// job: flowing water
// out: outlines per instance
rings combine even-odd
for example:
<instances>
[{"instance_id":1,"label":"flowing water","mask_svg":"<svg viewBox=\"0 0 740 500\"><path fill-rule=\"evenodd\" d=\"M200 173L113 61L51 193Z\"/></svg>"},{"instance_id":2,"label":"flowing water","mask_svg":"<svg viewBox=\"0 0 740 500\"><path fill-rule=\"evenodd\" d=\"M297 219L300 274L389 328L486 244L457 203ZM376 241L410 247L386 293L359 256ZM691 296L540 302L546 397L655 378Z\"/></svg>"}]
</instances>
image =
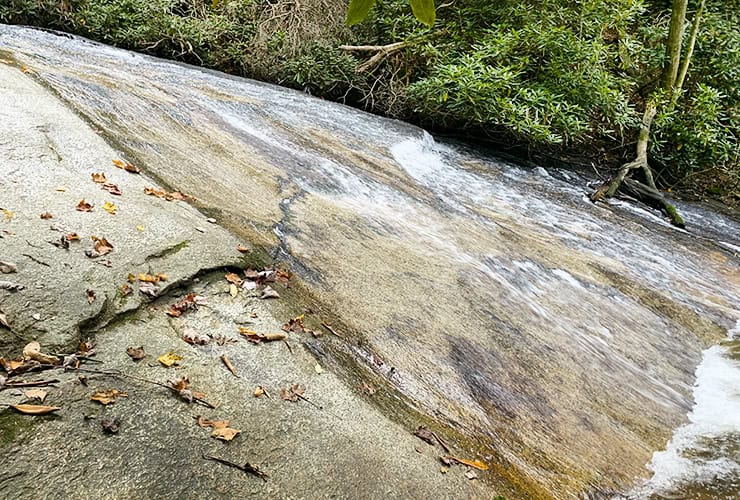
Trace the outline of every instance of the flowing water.
<instances>
[{"instance_id":1,"label":"flowing water","mask_svg":"<svg viewBox=\"0 0 740 500\"><path fill-rule=\"evenodd\" d=\"M167 184L198 196L201 206L229 228L276 251L303 279L307 290L342 326L349 339L340 350L355 361L355 370L382 379L412 407L443 425L493 466L493 475L524 496L570 498L574 495L703 498L735 495L740 481L739 341L727 338L740 319L740 224L734 219L697 206L678 204L688 223L687 232L673 228L655 213L620 202L600 207L588 202L588 179L569 171L520 168L467 145L440 143L420 129L284 89L162 61L73 38L0 25L0 51L58 95L127 156Z\"/></svg>"}]
</instances>

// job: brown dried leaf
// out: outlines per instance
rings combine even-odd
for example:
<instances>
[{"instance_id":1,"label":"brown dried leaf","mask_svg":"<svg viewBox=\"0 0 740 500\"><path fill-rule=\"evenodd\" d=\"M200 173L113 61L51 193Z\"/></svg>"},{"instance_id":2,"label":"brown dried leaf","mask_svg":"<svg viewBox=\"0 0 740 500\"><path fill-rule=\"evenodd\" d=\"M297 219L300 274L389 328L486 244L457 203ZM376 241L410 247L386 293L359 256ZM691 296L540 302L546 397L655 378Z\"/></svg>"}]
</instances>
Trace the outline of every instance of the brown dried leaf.
<instances>
[{"instance_id":1,"label":"brown dried leaf","mask_svg":"<svg viewBox=\"0 0 740 500\"><path fill-rule=\"evenodd\" d=\"M104 172L99 172L101 173L92 173L91 175L93 183L104 184L108 182L106 176Z\"/></svg>"},{"instance_id":2,"label":"brown dried leaf","mask_svg":"<svg viewBox=\"0 0 740 500\"><path fill-rule=\"evenodd\" d=\"M65 237L67 240L68 241L78 241L80 240L80 236L77 233L73 232L65 235Z\"/></svg>"},{"instance_id":3,"label":"brown dried leaf","mask_svg":"<svg viewBox=\"0 0 740 500\"><path fill-rule=\"evenodd\" d=\"M113 403L119 398L129 396L126 392L119 391L116 389L111 389L104 391L97 391L92 395L90 399L100 403L106 405Z\"/></svg>"},{"instance_id":4,"label":"brown dried leaf","mask_svg":"<svg viewBox=\"0 0 740 500\"><path fill-rule=\"evenodd\" d=\"M484 470L484 471L489 469L488 465L478 460L471 460L463 459L453 456L447 456L443 457L449 460L475 468L479 470Z\"/></svg>"},{"instance_id":5,"label":"brown dried leaf","mask_svg":"<svg viewBox=\"0 0 740 500\"><path fill-rule=\"evenodd\" d=\"M104 237L100 238L94 235L90 237L94 243L94 249L90 250L86 250L85 253L88 257L93 258L99 257L107 254L111 252L114 247Z\"/></svg>"},{"instance_id":6,"label":"brown dried leaf","mask_svg":"<svg viewBox=\"0 0 740 500\"><path fill-rule=\"evenodd\" d=\"M112 183L105 183L100 187L104 190L108 192L113 195L120 196L122 195L122 193L117 185L116 185Z\"/></svg>"},{"instance_id":7,"label":"brown dried leaf","mask_svg":"<svg viewBox=\"0 0 740 500\"><path fill-rule=\"evenodd\" d=\"M52 219L53 217L53 215L49 212L48 211L41 214L40 213L40 218L44 220Z\"/></svg>"},{"instance_id":8,"label":"brown dried leaf","mask_svg":"<svg viewBox=\"0 0 740 500\"><path fill-rule=\"evenodd\" d=\"M209 343L212 339L208 336L202 334L195 330L191 328L185 328L181 338L186 342L192 345L205 345Z\"/></svg>"},{"instance_id":9,"label":"brown dried leaf","mask_svg":"<svg viewBox=\"0 0 740 500\"><path fill-rule=\"evenodd\" d=\"M89 304L92 304L96 299L96 294L94 290L88 289L86 291L86 297Z\"/></svg>"},{"instance_id":10,"label":"brown dried leaf","mask_svg":"<svg viewBox=\"0 0 740 500\"><path fill-rule=\"evenodd\" d=\"M26 345L23 350L23 357L26 359L30 359L38 362L44 364L48 364L55 365L59 363L59 359L55 356L45 354L40 352L41 348L39 342L33 341Z\"/></svg>"},{"instance_id":11,"label":"brown dried leaf","mask_svg":"<svg viewBox=\"0 0 740 500\"><path fill-rule=\"evenodd\" d=\"M250 252L250 248L247 247L242 245L238 245L240 246L237 246L237 250L241 253L246 253Z\"/></svg>"},{"instance_id":12,"label":"brown dried leaf","mask_svg":"<svg viewBox=\"0 0 740 500\"><path fill-rule=\"evenodd\" d=\"M241 285L243 280L235 273L226 273L225 278L228 282L233 284L237 286Z\"/></svg>"},{"instance_id":13,"label":"brown dried leaf","mask_svg":"<svg viewBox=\"0 0 740 500\"><path fill-rule=\"evenodd\" d=\"M50 413L61 409L60 407L52 406L39 405L25 404L18 404L16 405L10 405L10 407L19 412L24 414L33 415L45 415Z\"/></svg>"},{"instance_id":14,"label":"brown dried leaf","mask_svg":"<svg viewBox=\"0 0 740 500\"><path fill-rule=\"evenodd\" d=\"M34 388L30 389L24 390L24 396L29 399L36 399L40 402L43 403L48 393L45 390Z\"/></svg>"},{"instance_id":15,"label":"brown dried leaf","mask_svg":"<svg viewBox=\"0 0 740 500\"><path fill-rule=\"evenodd\" d=\"M223 427L221 428L214 428L213 432L212 432L211 436L224 441L230 441L234 439L237 435L242 432L239 430L227 427Z\"/></svg>"},{"instance_id":16,"label":"brown dried leaf","mask_svg":"<svg viewBox=\"0 0 740 500\"><path fill-rule=\"evenodd\" d=\"M282 326L282 330L287 332L304 333L305 329L303 321L305 316L306 315L302 314L298 316L289 320L290 321Z\"/></svg>"},{"instance_id":17,"label":"brown dried leaf","mask_svg":"<svg viewBox=\"0 0 740 500\"><path fill-rule=\"evenodd\" d=\"M117 159L112 160L112 162L117 168L123 169L128 172L137 174L140 173L140 169L129 162L125 162Z\"/></svg>"},{"instance_id":18,"label":"brown dried leaf","mask_svg":"<svg viewBox=\"0 0 740 500\"><path fill-rule=\"evenodd\" d=\"M299 384L295 384L287 388L281 388L281 397L283 400L295 402L305 393L305 388Z\"/></svg>"},{"instance_id":19,"label":"brown dried leaf","mask_svg":"<svg viewBox=\"0 0 740 500\"><path fill-rule=\"evenodd\" d=\"M230 361L228 357L224 354L223 353L220 357L220 358L229 371L236 377L238 378L239 376L236 371L236 370Z\"/></svg>"},{"instance_id":20,"label":"brown dried leaf","mask_svg":"<svg viewBox=\"0 0 740 500\"><path fill-rule=\"evenodd\" d=\"M257 344L261 342L278 341L286 339L286 335L282 333L269 333L265 334L256 332L243 327L239 327L239 333L247 338L251 342Z\"/></svg>"},{"instance_id":21,"label":"brown dried leaf","mask_svg":"<svg viewBox=\"0 0 740 500\"><path fill-rule=\"evenodd\" d=\"M434 445L436 441L433 434L430 430L423 426L419 426L414 433L414 435L431 445Z\"/></svg>"},{"instance_id":22,"label":"brown dried leaf","mask_svg":"<svg viewBox=\"0 0 740 500\"><path fill-rule=\"evenodd\" d=\"M78 203L76 207L77 212L78 211L85 212L91 212L94 207L92 204L88 203L85 199L81 199Z\"/></svg>"},{"instance_id":23,"label":"brown dried leaf","mask_svg":"<svg viewBox=\"0 0 740 500\"><path fill-rule=\"evenodd\" d=\"M136 348L132 347L128 347L126 351L128 355L129 356L134 360L140 360L146 357L146 353L143 347L144 346L141 346Z\"/></svg>"},{"instance_id":24,"label":"brown dried leaf","mask_svg":"<svg viewBox=\"0 0 740 500\"><path fill-rule=\"evenodd\" d=\"M159 280L158 278L149 274L139 273L138 276L138 280L141 282L157 283Z\"/></svg>"},{"instance_id":25,"label":"brown dried leaf","mask_svg":"<svg viewBox=\"0 0 740 500\"><path fill-rule=\"evenodd\" d=\"M132 288L127 284L123 284L121 287L121 296L124 297L125 297L132 293Z\"/></svg>"},{"instance_id":26,"label":"brown dried leaf","mask_svg":"<svg viewBox=\"0 0 740 500\"><path fill-rule=\"evenodd\" d=\"M205 299L196 295L195 293L188 294L180 300L171 305L169 309L165 312L170 316L175 317L181 316L184 312L194 308L205 303Z\"/></svg>"}]
</instances>

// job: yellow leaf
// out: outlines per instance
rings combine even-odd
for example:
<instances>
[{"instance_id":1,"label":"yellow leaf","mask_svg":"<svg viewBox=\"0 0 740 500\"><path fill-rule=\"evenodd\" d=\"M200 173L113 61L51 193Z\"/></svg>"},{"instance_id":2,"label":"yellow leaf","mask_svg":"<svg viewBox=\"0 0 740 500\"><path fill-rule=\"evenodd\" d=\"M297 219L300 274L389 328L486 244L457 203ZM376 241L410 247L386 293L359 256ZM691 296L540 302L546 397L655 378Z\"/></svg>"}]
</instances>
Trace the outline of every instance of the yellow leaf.
<instances>
[{"instance_id":1,"label":"yellow leaf","mask_svg":"<svg viewBox=\"0 0 740 500\"><path fill-rule=\"evenodd\" d=\"M31 415L44 415L61 409L60 407L39 405L23 404L19 404L15 405L10 405L10 407L21 413Z\"/></svg>"},{"instance_id":2,"label":"yellow leaf","mask_svg":"<svg viewBox=\"0 0 740 500\"><path fill-rule=\"evenodd\" d=\"M160 355L157 359L160 363L167 367L170 367L174 365L178 364L179 361L183 359L181 356L177 355L170 351L166 354Z\"/></svg>"},{"instance_id":3,"label":"yellow leaf","mask_svg":"<svg viewBox=\"0 0 740 500\"><path fill-rule=\"evenodd\" d=\"M11 211L6 209L2 209L2 210L4 214L6 222L7 221L9 221L13 219L15 215L15 213Z\"/></svg>"},{"instance_id":4,"label":"yellow leaf","mask_svg":"<svg viewBox=\"0 0 740 500\"><path fill-rule=\"evenodd\" d=\"M144 226L142 225L137 225L136 228L137 231L142 232L145 230Z\"/></svg>"},{"instance_id":5,"label":"yellow leaf","mask_svg":"<svg viewBox=\"0 0 740 500\"><path fill-rule=\"evenodd\" d=\"M114 204L110 202L105 202L102 208L112 215L115 215L117 211L117 206Z\"/></svg>"}]
</instances>

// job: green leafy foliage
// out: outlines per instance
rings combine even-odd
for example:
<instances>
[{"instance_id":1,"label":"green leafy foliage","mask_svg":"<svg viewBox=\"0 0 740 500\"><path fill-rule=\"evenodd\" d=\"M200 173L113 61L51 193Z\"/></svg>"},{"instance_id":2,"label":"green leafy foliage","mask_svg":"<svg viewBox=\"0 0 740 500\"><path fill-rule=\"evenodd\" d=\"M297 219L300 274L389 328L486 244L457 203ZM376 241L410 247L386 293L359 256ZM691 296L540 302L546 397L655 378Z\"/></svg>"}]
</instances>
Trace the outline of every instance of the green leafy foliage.
<instances>
[{"instance_id":1,"label":"green leafy foliage","mask_svg":"<svg viewBox=\"0 0 740 500\"><path fill-rule=\"evenodd\" d=\"M375 0L351 0L347 12L347 24L350 25L358 24L366 18L375 2Z\"/></svg>"}]
</instances>

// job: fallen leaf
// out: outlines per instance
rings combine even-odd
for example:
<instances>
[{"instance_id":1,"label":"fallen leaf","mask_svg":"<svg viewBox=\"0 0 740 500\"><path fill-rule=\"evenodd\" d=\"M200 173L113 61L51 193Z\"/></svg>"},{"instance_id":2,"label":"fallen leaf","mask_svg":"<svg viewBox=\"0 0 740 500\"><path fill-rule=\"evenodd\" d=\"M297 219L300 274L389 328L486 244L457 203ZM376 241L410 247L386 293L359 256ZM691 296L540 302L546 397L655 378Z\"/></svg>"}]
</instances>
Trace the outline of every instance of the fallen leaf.
<instances>
[{"instance_id":1,"label":"fallen leaf","mask_svg":"<svg viewBox=\"0 0 740 500\"><path fill-rule=\"evenodd\" d=\"M316 365L315 363L314 369L317 374L321 374L325 372L325 370L317 363Z\"/></svg>"},{"instance_id":2,"label":"fallen leaf","mask_svg":"<svg viewBox=\"0 0 740 500\"><path fill-rule=\"evenodd\" d=\"M431 445L434 445L436 441L434 438L433 434L430 430L423 426L419 426L414 433L414 435Z\"/></svg>"},{"instance_id":3,"label":"fallen leaf","mask_svg":"<svg viewBox=\"0 0 740 500\"><path fill-rule=\"evenodd\" d=\"M65 237L67 240L68 241L78 241L80 240L80 236L77 233L73 232L65 235Z\"/></svg>"},{"instance_id":4,"label":"fallen leaf","mask_svg":"<svg viewBox=\"0 0 740 500\"><path fill-rule=\"evenodd\" d=\"M49 212L45 212L41 214L40 213L40 218L44 220L52 219L53 217L53 215Z\"/></svg>"},{"instance_id":5,"label":"fallen leaf","mask_svg":"<svg viewBox=\"0 0 740 500\"><path fill-rule=\"evenodd\" d=\"M251 342L257 344L261 342L278 341L286 339L286 335L282 333L269 333L265 334L256 332L243 327L239 327L239 333L247 338Z\"/></svg>"},{"instance_id":6,"label":"fallen leaf","mask_svg":"<svg viewBox=\"0 0 740 500\"><path fill-rule=\"evenodd\" d=\"M101 425L104 432L108 433L115 434L119 431L121 424L121 418L116 416L117 417L106 417L101 420Z\"/></svg>"},{"instance_id":7,"label":"fallen leaf","mask_svg":"<svg viewBox=\"0 0 740 500\"><path fill-rule=\"evenodd\" d=\"M122 195L122 193L117 185L116 185L112 183L105 183L100 187L104 190L108 192L113 195L120 196Z\"/></svg>"},{"instance_id":8,"label":"fallen leaf","mask_svg":"<svg viewBox=\"0 0 740 500\"><path fill-rule=\"evenodd\" d=\"M262 299L270 299L274 298L276 299L280 297L280 296L276 290L272 289L268 284L262 291L262 293L260 297Z\"/></svg>"},{"instance_id":9,"label":"fallen leaf","mask_svg":"<svg viewBox=\"0 0 740 500\"><path fill-rule=\"evenodd\" d=\"M140 169L129 162L122 161L117 159L112 160L112 162L117 168L123 169L128 172L137 174L140 173Z\"/></svg>"},{"instance_id":10,"label":"fallen leaf","mask_svg":"<svg viewBox=\"0 0 740 500\"><path fill-rule=\"evenodd\" d=\"M170 352L159 356L157 359L161 364L167 367L170 367L176 364L183 359L182 357L170 351Z\"/></svg>"},{"instance_id":11,"label":"fallen leaf","mask_svg":"<svg viewBox=\"0 0 740 500\"><path fill-rule=\"evenodd\" d=\"M115 204L106 201L105 203L104 203L102 208L110 214L112 215L116 215L118 208Z\"/></svg>"},{"instance_id":12,"label":"fallen leaf","mask_svg":"<svg viewBox=\"0 0 740 500\"><path fill-rule=\"evenodd\" d=\"M78 211L85 212L90 212L93 210L94 206L86 201L85 199L81 199L78 203L76 207L77 212Z\"/></svg>"},{"instance_id":13,"label":"fallen leaf","mask_svg":"<svg viewBox=\"0 0 740 500\"><path fill-rule=\"evenodd\" d=\"M4 358L0 358L0 364L3 368L9 375L14 373L16 370L24 365L24 360L20 359L11 360L7 360L3 357Z\"/></svg>"},{"instance_id":14,"label":"fallen leaf","mask_svg":"<svg viewBox=\"0 0 740 500\"><path fill-rule=\"evenodd\" d=\"M106 238L100 238L94 235L90 237L94 243L94 248L91 250L89 249L84 252L88 257L93 258L99 257L105 255L109 253L113 250L113 246L108 242Z\"/></svg>"},{"instance_id":15,"label":"fallen leaf","mask_svg":"<svg viewBox=\"0 0 740 500\"><path fill-rule=\"evenodd\" d=\"M61 409L60 407L52 406L37 405L27 404L18 404L16 405L10 405L10 407L19 412L24 414L33 415L45 415L50 413Z\"/></svg>"},{"instance_id":16,"label":"fallen leaf","mask_svg":"<svg viewBox=\"0 0 740 500\"><path fill-rule=\"evenodd\" d=\"M225 275L225 279L230 283L234 284L238 286L242 284L243 280L235 273L228 273Z\"/></svg>"},{"instance_id":17,"label":"fallen leaf","mask_svg":"<svg viewBox=\"0 0 740 500\"><path fill-rule=\"evenodd\" d=\"M216 421L207 419L200 416L196 416L198 426L202 428L206 428L210 427L214 429L219 429L228 427L230 421L226 420Z\"/></svg>"},{"instance_id":18,"label":"fallen leaf","mask_svg":"<svg viewBox=\"0 0 740 500\"><path fill-rule=\"evenodd\" d=\"M219 428L214 429L211 435L213 437L220 440L227 441L227 442L233 440L237 435L242 432L239 430L227 427Z\"/></svg>"},{"instance_id":19,"label":"fallen leaf","mask_svg":"<svg viewBox=\"0 0 740 500\"><path fill-rule=\"evenodd\" d=\"M136 277L134 274L130 273L127 276L127 281L132 284L135 283L136 279Z\"/></svg>"},{"instance_id":20,"label":"fallen leaf","mask_svg":"<svg viewBox=\"0 0 740 500\"><path fill-rule=\"evenodd\" d=\"M23 352L23 357L26 359L31 359L43 364L48 364L55 365L59 363L59 359L55 356L50 355L40 352L40 344L35 341L29 343L24 347Z\"/></svg>"},{"instance_id":21,"label":"fallen leaf","mask_svg":"<svg viewBox=\"0 0 740 500\"><path fill-rule=\"evenodd\" d=\"M230 361L228 357L224 354L223 353L220 357L220 358L229 371L236 377L239 378L239 376L236 371L236 370Z\"/></svg>"},{"instance_id":22,"label":"fallen leaf","mask_svg":"<svg viewBox=\"0 0 740 500\"><path fill-rule=\"evenodd\" d=\"M238 245L240 246L237 246L237 250L241 253L246 253L250 252L250 248L247 247L242 245Z\"/></svg>"},{"instance_id":23,"label":"fallen leaf","mask_svg":"<svg viewBox=\"0 0 740 500\"><path fill-rule=\"evenodd\" d=\"M296 402L305 392L305 388L299 384L295 384L287 388L281 388L281 399L288 401Z\"/></svg>"},{"instance_id":24,"label":"fallen leaf","mask_svg":"<svg viewBox=\"0 0 740 500\"><path fill-rule=\"evenodd\" d=\"M139 273L138 276L138 280L141 282L157 283L159 280L158 278L149 274Z\"/></svg>"},{"instance_id":25,"label":"fallen leaf","mask_svg":"<svg viewBox=\"0 0 740 500\"><path fill-rule=\"evenodd\" d=\"M153 196L170 201L176 200L187 201L196 201L196 198L190 195L185 194L179 191L167 192L163 190L149 187L144 187L144 193L148 195Z\"/></svg>"},{"instance_id":26,"label":"fallen leaf","mask_svg":"<svg viewBox=\"0 0 740 500\"><path fill-rule=\"evenodd\" d=\"M134 360L140 360L147 356L143 346L139 347L128 347L126 351L129 357Z\"/></svg>"},{"instance_id":27,"label":"fallen leaf","mask_svg":"<svg viewBox=\"0 0 740 500\"><path fill-rule=\"evenodd\" d=\"M372 396L376 393L376 389L372 386L366 383L363 383L362 387L362 391Z\"/></svg>"},{"instance_id":28,"label":"fallen leaf","mask_svg":"<svg viewBox=\"0 0 740 500\"><path fill-rule=\"evenodd\" d=\"M43 403L48 393L41 389L28 389L24 391L24 396L29 399L35 399L39 400L39 402Z\"/></svg>"},{"instance_id":29,"label":"fallen leaf","mask_svg":"<svg viewBox=\"0 0 740 500\"><path fill-rule=\"evenodd\" d=\"M229 287L229 293L232 297L236 297L238 294L238 289L236 285L232 283Z\"/></svg>"},{"instance_id":30,"label":"fallen leaf","mask_svg":"<svg viewBox=\"0 0 740 500\"><path fill-rule=\"evenodd\" d=\"M155 275L155 278L160 281L167 281L168 279L168 278L167 274L161 273L159 273Z\"/></svg>"},{"instance_id":31,"label":"fallen leaf","mask_svg":"<svg viewBox=\"0 0 740 500\"><path fill-rule=\"evenodd\" d=\"M94 355L94 350L95 346L91 341L88 340L81 342L78 346L77 354L88 356Z\"/></svg>"},{"instance_id":32,"label":"fallen leaf","mask_svg":"<svg viewBox=\"0 0 740 500\"><path fill-rule=\"evenodd\" d=\"M116 389L111 389L104 391L98 391L93 394L90 399L100 403L106 405L113 403L119 398L129 396L126 392L119 391Z\"/></svg>"},{"instance_id":33,"label":"fallen leaf","mask_svg":"<svg viewBox=\"0 0 740 500\"><path fill-rule=\"evenodd\" d=\"M451 456L447 456L443 457L449 460L475 468L480 470L484 470L484 471L489 469L488 465L478 460L472 460L462 459L457 457Z\"/></svg>"},{"instance_id":34,"label":"fallen leaf","mask_svg":"<svg viewBox=\"0 0 740 500\"><path fill-rule=\"evenodd\" d=\"M143 294L153 298L158 296L160 289L157 285L148 282L140 283L139 291Z\"/></svg>"},{"instance_id":35,"label":"fallen leaf","mask_svg":"<svg viewBox=\"0 0 740 500\"><path fill-rule=\"evenodd\" d=\"M4 261L0 261L0 273L5 274L15 273L17 270L17 265L11 262Z\"/></svg>"},{"instance_id":36,"label":"fallen leaf","mask_svg":"<svg viewBox=\"0 0 740 500\"><path fill-rule=\"evenodd\" d=\"M206 305L205 297L198 296L194 293L188 294L180 300L171 305L166 312L169 316L176 317L180 317L183 313L200 305Z\"/></svg>"},{"instance_id":37,"label":"fallen leaf","mask_svg":"<svg viewBox=\"0 0 740 500\"><path fill-rule=\"evenodd\" d=\"M208 336L202 334L191 328L185 328L181 338L186 342L192 345L205 345L209 343L212 339Z\"/></svg>"},{"instance_id":38,"label":"fallen leaf","mask_svg":"<svg viewBox=\"0 0 740 500\"><path fill-rule=\"evenodd\" d=\"M121 296L124 297L125 297L132 293L132 288L127 284L123 284L121 287Z\"/></svg>"},{"instance_id":39,"label":"fallen leaf","mask_svg":"<svg viewBox=\"0 0 740 500\"><path fill-rule=\"evenodd\" d=\"M262 386L257 386L254 391L254 397L259 398L263 395L267 396L269 399L269 394L266 389Z\"/></svg>"},{"instance_id":40,"label":"fallen leaf","mask_svg":"<svg viewBox=\"0 0 740 500\"><path fill-rule=\"evenodd\" d=\"M105 173L101 172L99 173L92 173L91 175L93 183L104 184L108 182Z\"/></svg>"},{"instance_id":41,"label":"fallen leaf","mask_svg":"<svg viewBox=\"0 0 740 500\"><path fill-rule=\"evenodd\" d=\"M142 232L146 229L145 228L143 225L137 225L136 228L137 231Z\"/></svg>"},{"instance_id":42,"label":"fallen leaf","mask_svg":"<svg viewBox=\"0 0 740 500\"><path fill-rule=\"evenodd\" d=\"M13 219L15 215L15 213L14 212L7 209L2 209L5 219L5 221L9 221Z\"/></svg>"},{"instance_id":43,"label":"fallen leaf","mask_svg":"<svg viewBox=\"0 0 740 500\"><path fill-rule=\"evenodd\" d=\"M47 242L59 248L64 248L62 249L68 250L69 248L69 240L66 235L62 235L58 240L51 240Z\"/></svg>"},{"instance_id":44,"label":"fallen leaf","mask_svg":"<svg viewBox=\"0 0 740 500\"><path fill-rule=\"evenodd\" d=\"M88 289L86 291L86 297L89 304L92 304L96 299L96 295L94 290Z\"/></svg>"}]
</instances>

